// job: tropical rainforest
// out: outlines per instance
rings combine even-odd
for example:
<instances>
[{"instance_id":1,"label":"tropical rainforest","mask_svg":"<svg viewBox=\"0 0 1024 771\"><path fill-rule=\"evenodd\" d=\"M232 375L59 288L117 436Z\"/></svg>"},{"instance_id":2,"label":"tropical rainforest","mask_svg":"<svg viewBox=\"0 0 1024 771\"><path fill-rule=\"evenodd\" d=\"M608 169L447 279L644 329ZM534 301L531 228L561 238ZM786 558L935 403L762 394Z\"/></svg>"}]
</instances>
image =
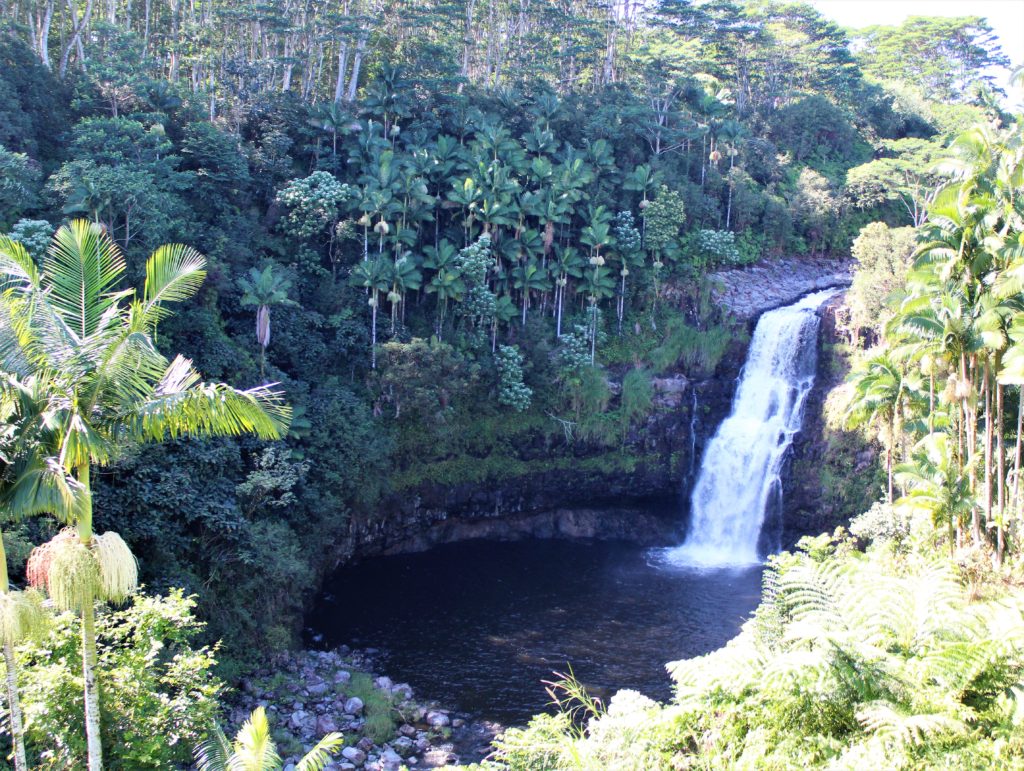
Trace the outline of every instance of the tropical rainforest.
<instances>
[{"instance_id":1,"label":"tropical rainforest","mask_svg":"<svg viewBox=\"0 0 1024 771\"><path fill-rule=\"evenodd\" d=\"M202 768L276 768L263 714L254 714L233 744L217 728L223 695L256 662L296 645L310 597L339 558L329 547L389 516L385 501L414 495L422 484L488 486L503 477L574 465L580 444L597 448L592 473L632 467L642 455L653 379L668 372L707 378L748 331L712 300L713 274L775 259L851 256L857 264L843 319L853 373L828 401L836 430L857 431L876 448L886 481L848 501L852 523L770 560L762 605L735 641L707 657L671 665L678 698L664 705L625 691L605 706L564 681L564 709L504 734L492 763L509 768L1007 767L1024 765L1024 630L1019 553L1024 355L1024 135L991 68L1010 65L985 19L912 17L900 26L843 30L806 4L770 1L576 2L277 0L262 3L0 0L0 518L3 530L0 629L5 658L4 745L13 768L184 768L196 760ZM298 766L320 769L346 738L329 734Z\"/></svg>"}]
</instances>

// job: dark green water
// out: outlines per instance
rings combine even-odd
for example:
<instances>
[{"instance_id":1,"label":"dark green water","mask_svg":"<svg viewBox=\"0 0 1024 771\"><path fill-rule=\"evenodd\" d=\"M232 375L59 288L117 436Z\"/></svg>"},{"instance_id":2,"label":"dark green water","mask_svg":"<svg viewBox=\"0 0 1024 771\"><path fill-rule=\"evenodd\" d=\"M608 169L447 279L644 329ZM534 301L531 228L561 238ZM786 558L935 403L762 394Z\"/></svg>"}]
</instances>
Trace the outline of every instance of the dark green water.
<instances>
[{"instance_id":1,"label":"dark green water","mask_svg":"<svg viewBox=\"0 0 1024 771\"><path fill-rule=\"evenodd\" d=\"M664 663L709 652L731 639L759 602L762 567L707 570L656 566L645 548L608 542L526 541L507 543L471 541L436 548L426 553L373 559L338 572L329 580L310 617L311 635L322 635L320 645L380 648L383 669L393 680L410 682L419 698L434 699L448 707L507 724L519 724L545 708L549 699L541 682L571 665L578 679L595 692L606 696L621 688L634 688L658 700L671 697L671 684Z\"/></svg>"}]
</instances>

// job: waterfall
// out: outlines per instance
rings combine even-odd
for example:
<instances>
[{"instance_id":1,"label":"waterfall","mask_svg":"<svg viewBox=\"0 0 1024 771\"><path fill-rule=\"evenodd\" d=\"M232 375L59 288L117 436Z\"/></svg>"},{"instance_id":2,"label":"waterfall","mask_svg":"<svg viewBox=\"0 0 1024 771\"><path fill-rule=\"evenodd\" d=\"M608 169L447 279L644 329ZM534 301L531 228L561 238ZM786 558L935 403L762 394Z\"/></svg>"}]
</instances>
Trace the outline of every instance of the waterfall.
<instances>
[{"instance_id":1,"label":"waterfall","mask_svg":"<svg viewBox=\"0 0 1024 771\"><path fill-rule=\"evenodd\" d=\"M769 504L781 499L780 474L785 455L801 425L804 402L813 384L817 359L817 335L819 320L815 310L837 290L812 293L793 305L765 313L758 321L733 401L731 414L722 422L706 449L691 497L691 520L688 534L682 546L660 551L660 562L711 567L750 564L760 561L758 545Z\"/></svg>"}]
</instances>

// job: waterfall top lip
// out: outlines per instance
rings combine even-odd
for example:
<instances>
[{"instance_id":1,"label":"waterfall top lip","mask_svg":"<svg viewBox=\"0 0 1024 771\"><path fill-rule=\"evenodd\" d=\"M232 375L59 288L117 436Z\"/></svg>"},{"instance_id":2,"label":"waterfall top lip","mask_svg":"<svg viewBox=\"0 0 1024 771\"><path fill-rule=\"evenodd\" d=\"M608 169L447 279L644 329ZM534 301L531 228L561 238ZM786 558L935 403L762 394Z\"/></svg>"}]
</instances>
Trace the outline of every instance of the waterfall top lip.
<instances>
[{"instance_id":1,"label":"waterfall top lip","mask_svg":"<svg viewBox=\"0 0 1024 771\"><path fill-rule=\"evenodd\" d=\"M830 299L847 287L841 285L837 285L807 293L791 304L780 306L776 308L765 311L762 316L773 311L790 309L795 310L815 310L821 306L826 300Z\"/></svg>"}]
</instances>

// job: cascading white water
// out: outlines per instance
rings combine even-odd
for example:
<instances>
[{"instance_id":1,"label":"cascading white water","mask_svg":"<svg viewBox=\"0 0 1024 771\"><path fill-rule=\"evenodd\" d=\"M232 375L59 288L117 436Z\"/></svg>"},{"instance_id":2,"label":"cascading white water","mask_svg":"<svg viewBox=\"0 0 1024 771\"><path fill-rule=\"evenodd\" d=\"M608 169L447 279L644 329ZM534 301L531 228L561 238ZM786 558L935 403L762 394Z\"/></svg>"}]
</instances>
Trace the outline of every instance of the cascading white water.
<instances>
[{"instance_id":1,"label":"cascading white water","mask_svg":"<svg viewBox=\"0 0 1024 771\"><path fill-rule=\"evenodd\" d=\"M804 402L813 384L816 366L818 318L815 310L837 290L826 290L809 295L793 305L765 313L758 321L732 406L731 414L723 421L707 447L691 497L691 519L688 535L681 546L659 552L660 562L711 567L750 564L760 561L758 545L770 501L780 495L780 472L787 450L801 425Z\"/></svg>"}]
</instances>

